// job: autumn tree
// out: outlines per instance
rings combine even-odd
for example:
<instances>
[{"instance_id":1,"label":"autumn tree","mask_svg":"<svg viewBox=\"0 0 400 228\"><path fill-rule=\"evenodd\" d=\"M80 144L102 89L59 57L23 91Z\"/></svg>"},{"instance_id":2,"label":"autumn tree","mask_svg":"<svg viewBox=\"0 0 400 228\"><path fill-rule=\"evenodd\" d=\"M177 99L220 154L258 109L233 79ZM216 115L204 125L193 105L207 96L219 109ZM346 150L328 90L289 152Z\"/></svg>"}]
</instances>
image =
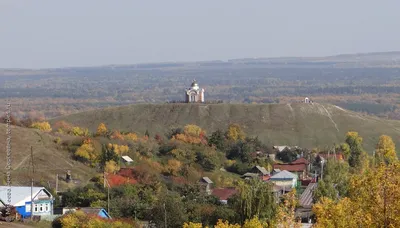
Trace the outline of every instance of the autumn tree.
<instances>
[{"instance_id":1,"label":"autumn tree","mask_svg":"<svg viewBox=\"0 0 400 228\"><path fill-rule=\"evenodd\" d=\"M170 174L170 175L177 176L180 170L182 165L180 161L173 159L169 160L168 159L168 164L166 166L166 172Z\"/></svg>"},{"instance_id":2,"label":"autumn tree","mask_svg":"<svg viewBox=\"0 0 400 228\"><path fill-rule=\"evenodd\" d=\"M238 124L230 124L226 133L226 137L230 140L235 141L240 140L244 140L245 138L245 134L241 128Z\"/></svg>"},{"instance_id":3,"label":"autumn tree","mask_svg":"<svg viewBox=\"0 0 400 228\"><path fill-rule=\"evenodd\" d=\"M216 228L240 228L242 227L238 224L230 224L229 221L225 220L224 222L222 219L220 219L216 222L218 223L213 227Z\"/></svg>"},{"instance_id":4,"label":"autumn tree","mask_svg":"<svg viewBox=\"0 0 400 228\"><path fill-rule=\"evenodd\" d=\"M254 217L254 218L246 220L243 226L241 227L244 228L265 228L269 227L268 223L264 222L260 220L259 219L258 217Z\"/></svg>"},{"instance_id":5,"label":"autumn tree","mask_svg":"<svg viewBox=\"0 0 400 228\"><path fill-rule=\"evenodd\" d=\"M112 132L110 136L111 139L120 140L122 141L126 138L118 131L116 130Z\"/></svg>"},{"instance_id":6,"label":"autumn tree","mask_svg":"<svg viewBox=\"0 0 400 228\"><path fill-rule=\"evenodd\" d=\"M317 228L334 227L339 228L356 227L360 227L362 223L364 223L369 219L366 217L362 218L356 208L354 203L348 198L344 198L338 201L333 200L325 197L322 197L320 201L314 205L312 209L317 218L317 222L314 226Z\"/></svg>"},{"instance_id":7,"label":"autumn tree","mask_svg":"<svg viewBox=\"0 0 400 228\"><path fill-rule=\"evenodd\" d=\"M350 151L349 160L349 165L352 167L359 167L362 165L362 161L363 153L365 153L362 147L362 140L363 140L358 134L358 132L349 132L346 134L346 138L345 142L349 145Z\"/></svg>"},{"instance_id":8,"label":"autumn tree","mask_svg":"<svg viewBox=\"0 0 400 228\"><path fill-rule=\"evenodd\" d=\"M98 126L96 133L96 135L101 136L105 136L107 133L107 128L105 124L104 123L100 123Z\"/></svg>"},{"instance_id":9,"label":"autumn tree","mask_svg":"<svg viewBox=\"0 0 400 228\"><path fill-rule=\"evenodd\" d=\"M113 160L109 160L111 161L107 161L105 164L105 166L104 171L108 173L113 173L117 172L120 168L117 163Z\"/></svg>"},{"instance_id":10,"label":"autumn tree","mask_svg":"<svg viewBox=\"0 0 400 228\"><path fill-rule=\"evenodd\" d=\"M376 168L362 174L355 175L351 178L349 191L350 193L350 198L356 203L356 207L360 209L365 218L370 219L371 223L368 227L400 227L400 222L397 211L400 211L400 188L398 187L400 183L400 166L399 162L395 162L388 165L381 164Z\"/></svg>"},{"instance_id":11,"label":"autumn tree","mask_svg":"<svg viewBox=\"0 0 400 228\"><path fill-rule=\"evenodd\" d=\"M64 134L70 134L73 126L65 121L57 121L54 125L54 129L58 132Z\"/></svg>"},{"instance_id":12,"label":"autumn tree","mask_svg":"<svg viewBox=\"0 0 400 228\"><path fill-rule=\"evenodd\" d=\"M387 165L381 164L377 167L373 167L369 170L365 172L352 175L349 187L349 196L336 201L326 198L322 198L318 203L314 205L313 210L316 215L317 221L316 227L400 227L400 222L397 211L400 211L400 190L398 186L400 183L400 165L398 161Z\"/></svg>"},{"instance_id":13,"label":"autumn tree","mask_svg":"<svg viewBox=\"0 0 400 228\"><path fill-rule=\"evenodd\" d=\"M73 135L78 136L83 136L85 137L89 135L89 132L87 128L81 128L77 126L73 127L72 126L71 132Z\"/></svg>"},{"instance_id":14,"label":"autumn tree","mask_svg":"<svg viewBox=\"0 0 400 228\"><path fill-rule=\"evenodd\" d=\"M346 161L349 157L351 153L349 144L345 143L342 143L338 148L342 153L344 157L345 160L346 158Z\"/></svg>"},{"instance_id":15,"label":"autumn tree","mask_svg":"<svg viewBox=\"0 0 400 228\"><path fill-rule=\"evenodd\" d=\"M39 130L44 132L48 132L52 131L51 125L48 122L44 121L42 122L33 122L31 126L31 128L39 129Z\"/></svg>"},{"instance_id":16,"label":"autumn tree","mask_svg":"<svg viewBox=\"0 0 400 228\"><path fill-rule=\"evenodd\" d=\"M137 141L138 139L138 137L136 133L129 133L124 135L125 140Z\"/></svg>"},{"instance_id":17,"label":"autumn tree","mask_svg":"<svg viewBox=\"0 0 400 228\"><path fill-rule=\"evenodd\" d=\"M75 152L75 156L77 157L85 160L91 162L91 163L93 166L95 161L96 162L99 156L99 155L96 151L94 146L91 142L85 141Z\"/></svg>"},{"instance_id":18,"label":"autumn tree","mask_svg":"<svg viewBox=\"0 0 400 228\"><path fill-rule=\"evenodd\" d=\"M301 222L296 220L295 214L295 210L298 203L296 195L296 191L294 188L292 191L284 195L284 199L283 203L279 206L278 211L276 215L276 219L277 227L282 228L300 228L301 226Z\"/></svg>"},{"instance_id":19,"label":"autumn tree","mask_svg":"<svg viewBox=\"0 0 400 228\"><path fill-rule=\"evenodd\" d=\"M382 135L381 137L380 135L379 141L376 147L376 152L375 156L378 162L391 163L397 160L397 155L395 149L395 145L391 137L386 135Z\"/></svg>"}]
</instances>

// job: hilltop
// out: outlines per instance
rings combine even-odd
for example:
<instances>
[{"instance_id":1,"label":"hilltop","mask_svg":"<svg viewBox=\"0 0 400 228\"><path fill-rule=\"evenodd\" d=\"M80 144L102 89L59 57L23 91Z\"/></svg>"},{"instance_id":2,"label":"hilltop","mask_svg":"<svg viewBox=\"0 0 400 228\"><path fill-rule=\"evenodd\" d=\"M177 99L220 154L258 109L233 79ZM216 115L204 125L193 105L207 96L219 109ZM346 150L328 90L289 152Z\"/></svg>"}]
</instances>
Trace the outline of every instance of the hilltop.
<instances>
[{"instance_id":1,"label":"hilltop","mask_svg":"<svg viewBox=\"0 0 400 228\"><path fill-rule=\"evenodd\" d=\"M71 170L72 177L81 180L83 183L93 176L94 170L80 163L73 160L68 152L59 148L59 145L54 142L55 137L37 130L12 126L12 172L12 185L30 185L31 178L34 177L35 184L38 184L43 181L47 187L49 183L54 188L55 186L56 174L59 174L61 178L65 177L66 170ZM6 125L0 123L0 136L3 140L0 141L1 152L3 159L0 160L0 177L3 185L6 183L5 169L6 165L6 154L5 150L6 146ZM32 173L31 159L31 145L32 147L35 174ZM59 183L60 190L65 186L65 182L61 181Z\"/></svg>"},{"instance_id":2,"label":"hilltop","mask_svg":"<svg viewBox=\"0 0 400 228\"><path fill-rule=\"evenodd\" d=\"M52 123L63 120L78 126L86 127L95 132L98 125L103 122L112 130L131 131L143 134L147 129L152 137L157 133L162 135L167 133L173 128L182 127L187 124L195 124L203 128L209 133L218 129L225 130L230 123L237 123L241 125L246 133L251 136L258 136L261 141L270 145L295 145L308 148L330 146L342 142L347 131L358 131L364 139L364 147L370 154L378 141L378 137L382 134L386 134L392 137L396 144L400 145L400 121L386 120L349 111L333 105L314 103L309 104L301 103L292 104L137 104L84 112L52 119Z\"/></svg>"}]
</instances>

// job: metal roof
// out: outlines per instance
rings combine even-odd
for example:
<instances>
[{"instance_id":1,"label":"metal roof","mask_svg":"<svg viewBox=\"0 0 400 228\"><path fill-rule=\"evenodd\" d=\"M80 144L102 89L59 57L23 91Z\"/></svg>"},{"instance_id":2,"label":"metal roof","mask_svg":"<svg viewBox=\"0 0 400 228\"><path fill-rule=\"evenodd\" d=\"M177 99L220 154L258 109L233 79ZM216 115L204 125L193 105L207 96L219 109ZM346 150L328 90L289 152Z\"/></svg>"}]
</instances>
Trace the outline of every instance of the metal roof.
<instances>
[{"instance_id":1,"label":"metal roof","mask_svg":"<svg viewBox=\"0 0 400 228\"><path fill-rule=\"evenodd\" d=\"M294 174L288 171L284 170L280 171L282 172L277 173L270 178L270 180L274 180L291 179L297 179L297 175Z\"/></svg>"},{"instance_id":2,"label":"metal roof","mask_svg":"<svg viewBox=\"0 0 400 228\"><path fill-rule=\"evenodd\" d=\"M203 179L206 183L211 184L214 182L209 178L207 177L202 177L202 181Z\"/></svg>"},{"instance_id":3,"label":"metal roof","mask_svg":"<svg viewBox=\"0 0 400 228\"><path fill-rule=\"evenodd\" d=\"M21 206L25 205L26 202L31 202L31 187L27 186L11 186L11 205L16 206ZM50 192L43 187L33 187L32 190L32 198L37 201L39 193L43 193L47 195L48 197L53 198L53 197ZM6 204L8 204L8 200L7 193L8 186L0 186L0 200Z\"/></svg>"},{"instance_id":4,"label":"metal roof","mask_svg":"<svg viewBox=\"0 0 400 228\"><path fill-rule=\"evenodd\" d=\"M269 171L268 171L263 167L257 165L256 168L264 175L268 175L269 173Z\"/></svg>"},{"instance_id":5,"label":"metal roof","mask_svg":"<svg viewBox=\"0 0 400 228\"><path fill-rule=\"evenodd\" d=\"M122 156L122 159L127 162L133 162L133 158L132 160L129 156Z\"/></svg>"}]
</instances>

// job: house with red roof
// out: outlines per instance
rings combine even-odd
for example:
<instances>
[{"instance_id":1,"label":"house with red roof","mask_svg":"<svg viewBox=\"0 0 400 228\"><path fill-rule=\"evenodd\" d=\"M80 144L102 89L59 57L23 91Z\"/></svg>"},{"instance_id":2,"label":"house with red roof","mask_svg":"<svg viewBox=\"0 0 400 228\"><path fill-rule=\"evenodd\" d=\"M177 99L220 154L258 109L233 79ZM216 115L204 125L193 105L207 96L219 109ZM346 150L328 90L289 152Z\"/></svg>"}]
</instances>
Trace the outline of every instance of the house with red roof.
<instances>
[{"instance_id":1,"label":"house with red roof","mask_svg":"<svg viewBox=\"0 0 400 228\"><path fill-rule=\"evenodd\" d=\"M227 188L219 188L213 189L211 194L215 196L219 199L221 203L226 204L227 204L228 199L232 197L239 192L233 187L229 187Z\"/></svg>"},{"instance_id":2,"label":"house with red roof","mask_svg":"<svg viewBox=\"0 0 400 228\"><path fill-rule=\"evenodd\" d=\"M309 161L302 157L290 163L277 163L273 165L273 169L285 170L296 174L300 177L305 177L309 169L310 164Z\"/></svg>"}]
</instances>

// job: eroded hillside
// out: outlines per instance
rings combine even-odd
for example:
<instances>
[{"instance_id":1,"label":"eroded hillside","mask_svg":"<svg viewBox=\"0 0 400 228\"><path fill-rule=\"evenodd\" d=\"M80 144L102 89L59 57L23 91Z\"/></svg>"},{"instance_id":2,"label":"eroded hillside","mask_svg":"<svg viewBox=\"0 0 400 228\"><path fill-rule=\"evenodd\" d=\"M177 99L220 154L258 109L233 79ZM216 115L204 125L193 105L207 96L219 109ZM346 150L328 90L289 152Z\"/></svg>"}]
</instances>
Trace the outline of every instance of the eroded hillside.
<instances>
[{"instance_id":1,"label":"eroded hillside","mask_svg":"<svg viewBox=\"0 0 400 228\"><path fill-rule=\"evenodd\" d=\"M187 124L197 124L209 133L218 129L226 129L230 123L237 123L241 125L249 136L259 136L260 140L270 145L296 145L310 148L318 146L322 147L342 142L346 133L351 130L358 131L364 139L364 146L371 154L381 134L386 134L392 137L398 145L400 141L400 122L376 118L345 110L334 105L314 103L309 104L299 103L291 104L140 104L79 113L54 119L50 122L54 123L60 120L64 120L78 126L87 127L93 132L101 122L105 123L109 129L117 129L121 131L133 131L143 134L147 129L151 135L168 133L172 128L181 127Z\"/></svg>"}]
</instances>

